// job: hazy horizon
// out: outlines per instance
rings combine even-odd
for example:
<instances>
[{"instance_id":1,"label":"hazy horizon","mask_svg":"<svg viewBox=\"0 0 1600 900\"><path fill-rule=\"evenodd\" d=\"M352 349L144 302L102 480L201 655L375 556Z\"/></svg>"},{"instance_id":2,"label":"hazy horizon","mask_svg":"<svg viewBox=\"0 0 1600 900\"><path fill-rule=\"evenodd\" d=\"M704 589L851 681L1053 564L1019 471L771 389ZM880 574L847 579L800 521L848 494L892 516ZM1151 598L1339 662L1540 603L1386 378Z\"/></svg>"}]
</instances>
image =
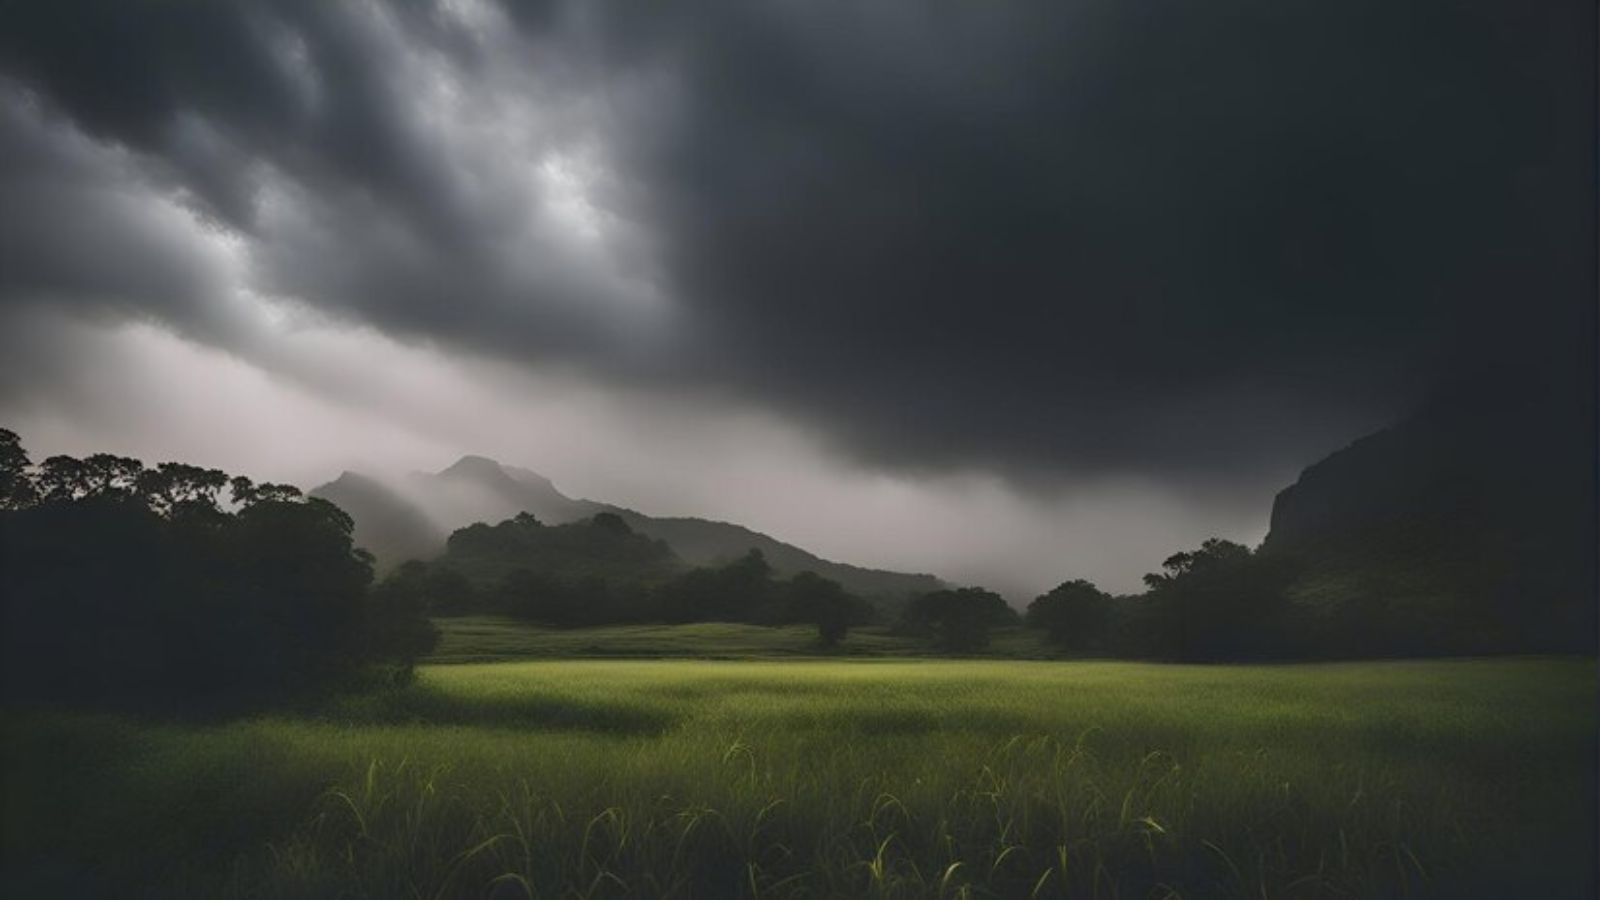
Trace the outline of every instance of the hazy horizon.
<instances>
[{"instance_id":1,"label":"hazy horizon","mask_svg":"<svg viewBox=\"0 0 1600 900\"><path fill-rule=\"evenodd\" d=\"M718 478L733 474L730 483L750 483L768 476L695 466L690 458L673 462L682 478L669 484L627 476L639 466L615 448L606 457L618 460L616 471L591 457L542 449L549 464L520 458L515 443L454 449L447 440L414 439L397 448L393 441L365 456L352 444L335 457L298 457L264 438L181 435L164 429L136 432L108 441L102 433L83 434L43 417L20 428L24 444L37 461L55 453L81 456L100 451L135 456L148 463L179 460L312 489L332 481L347 471L374 478L414 500L403 487L407 475L438 473L468 455L543 474L564 496L616 504L651 515L718 519L749 527L837 562L909 572L928 572L951 582L985 584L1021 604L1067 578L1088 577L1112 591L1138 591L1142 574L1156 569L1172 551L1215 535L1254 545L1265 535L1272 496L1295 477L1261 491L1259 509L1241 509L1236 519L1221 524L1201 497L1186 507L1181 498L1135 482L1112 483L1058 499L1058 505L1023 496L998 479L978 473L895 478L835 464L820 474L827 482L802 484L802 502L721 491ZM1018 526L1004 535L976 536L966 529L974 518ZM1094 531L1074 541L1062 540L1061 519L1085 522ZM1126 542L1130 531L1142 537L1163 528L1170 537L1164 543ZM771 485L780 490L793 485L792 476ZM906 537L896 542L883 529L897 530ZM928 516L942 517L945 528L936 528ZM431 516L437 526L456 524ZM200 444L202 453L180 451Z\"/></svg>"},{"instance_id":2,"label":"hazy horizon","mask_svg":"<svg viewBox=\"0 0 1600 900\"><path fill-rule=\"evenodd\" d=\"M1227 18L1175 2L1140 11L1112 0L936 9L921 5L524 3L450 2L94 4L94 29L66 5L24 4L0 36L0 419L36 455L101 451L188 461L310 486L352 470L436 469L469 452L544 472L565 491L658 513L737 521L832 559L990 585L1018 599L1078 576L1126 592L1170 554L1213 535L1253 543L1264 534L1273 494L1319 458L1398 418L1440 383L1466 370L1590 353L1571 338L1592 333L1593 107L1581 8L1488 15L1476 6L1433 2L1402 18L1386 3L1244 5Z\"/></svg>"}]
</instances>

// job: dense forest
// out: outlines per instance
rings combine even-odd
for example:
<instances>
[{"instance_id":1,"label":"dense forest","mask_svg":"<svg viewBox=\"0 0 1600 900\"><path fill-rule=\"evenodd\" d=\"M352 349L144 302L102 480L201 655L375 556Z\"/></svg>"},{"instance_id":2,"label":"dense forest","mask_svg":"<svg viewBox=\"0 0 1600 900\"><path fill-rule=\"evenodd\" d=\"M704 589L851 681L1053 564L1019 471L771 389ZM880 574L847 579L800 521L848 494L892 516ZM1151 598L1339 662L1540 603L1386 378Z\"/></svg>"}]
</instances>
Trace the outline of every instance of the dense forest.
<instances>
[{"instance_id":1,"label":"dense forest","mask_svg":"<svg viewBox=\"0 0 1600 900\"><path fill-rule=\"evenodd\" d=\"M585 521L546 526L527 512L493 526L479 523L458 530L448 539L446 552L433 562L409 561L386 577L378 589L438 615L493 612L559 628L624 623L722 621L770 625L815 624L823 644L836 643L850 626L874 620L879 613L871 604L846 591L839 583L809 571L782 578L756 547L722 565L690 567L663 541L637 533L617 514L602 512Z\"/></svg>"}]
</instances>

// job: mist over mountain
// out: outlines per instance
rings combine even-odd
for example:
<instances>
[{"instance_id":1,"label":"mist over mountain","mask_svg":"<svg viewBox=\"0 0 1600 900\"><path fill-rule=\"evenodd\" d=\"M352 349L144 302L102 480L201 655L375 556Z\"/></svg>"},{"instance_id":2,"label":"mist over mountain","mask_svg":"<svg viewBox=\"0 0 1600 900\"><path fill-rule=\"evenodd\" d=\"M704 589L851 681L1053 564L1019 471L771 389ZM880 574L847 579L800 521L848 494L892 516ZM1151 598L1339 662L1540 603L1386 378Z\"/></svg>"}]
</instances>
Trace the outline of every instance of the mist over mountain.
<instances>
[{"instance_id":1,"label":"mist over mountain","mask_svg":"<svg viewBox=\"0 0 1600 900\"><path fill-rule=\"evenodd\" d=\"M571 498L561 493L547 477L529 469L505 465L483 456L468 455L437 473L416 472L388 481L348 471L309 492L338 504L354 518L356 542L375 554L380 568L391 568L409 558L429 559L441 553L451 532L476 522L495 523L527 512L548 526L578 522L604 512L614 513L636 532L667 544L685 564L711 567L734 560L752 549L760 550L778 575L790 575L809 570L837 582L860 596L899 600L910 594L938 589L943 583L936 576L887 571L827 560L803 549L741 525L692 517L658 517L595 500Z\"/></svg>"},{"instance_id":2,"label":"mist over mountain","mask_svg":"<svg viewBox=\"0 0 1600 900\"><path fill-rule=\"evenodd\" d=\"M346 470L338 478L314 489L311 494L330 501L356 517L356 542L376 555L380 566L387 566L411 558L424 557L436 552L448 534L426 511L377 479Z\"/></svg>"}]
</instances>

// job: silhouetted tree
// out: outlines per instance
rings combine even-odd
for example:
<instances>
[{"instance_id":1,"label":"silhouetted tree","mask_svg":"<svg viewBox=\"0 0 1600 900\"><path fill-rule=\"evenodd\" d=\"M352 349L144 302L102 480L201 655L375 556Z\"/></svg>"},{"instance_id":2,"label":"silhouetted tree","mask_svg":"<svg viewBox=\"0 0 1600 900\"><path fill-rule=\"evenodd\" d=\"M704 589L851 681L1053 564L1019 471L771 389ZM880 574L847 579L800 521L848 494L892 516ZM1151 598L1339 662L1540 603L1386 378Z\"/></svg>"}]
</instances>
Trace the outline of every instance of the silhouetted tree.
<instances>
[{"instance_id":1,"label":"silhouetted tree","mask_svg":"<svg viewBox=\"0 0 1600 900\"><path fill-rule=\"evenodd\" d=\"M57 455L46 458L41 464L34 480L41 499L47 502L70 502L88 494L88 481L84 465L78 458L65 455Z\"/></svg>"},{"instance_id":2,"label":"silhouetted tree","mask_svg":"<svg viewBox=\"0 0 1600 900\"><path fill-rule=\"evenodd\" d=\"M930 592L913 599L902 617L902 628L912 633L933 636L941 648L953 652L968 652L988 645L990 627L1016 623L1018 617L999 595L981 588L967 587Z\"/></svg>"},{"instance_id":3,"label":"silhouetted tree","mask_svg":"<svg viewBox=\"0 0 1600 900\"><path fill-rule=\"evenodd\" d=\"M659 590L661 608L668 621L682 622L699 621L720 621L739 622L754 621L770 609L772 589L772 569L759 549L751 549L742 557L719 568L699 568L692 570L665 584Z\"/></svg>"},{"instance_id":4,"label":"silhouetted tree","mask_svg":"<svg viewBox=\"0 0 1600 900\"><path fill-rule=\"evenodd\" d=\"M0 428L0 510L21 508L32 505L38 498L38 492L29 472L31 461L26 451L21 445L19 436L11 431Z\"/></svg>"},{"instance_id":5,"label":"silhouetted tree","mask_svg":"<svg viewBox=\"0 0 1600 900\"><path fill-rule=\"evenodd\" d=\"M302 497L302 492L296 486L268 483L256 484L246 476L236 476L229 479L227 483L230 499L235 506L242 508L264 501L291 502L298 500Z\"/></svg>"},{"instance_id":6,"label":"silhouetted tree","mask_svg":"<svg viewBox=\"0 0 1600 900\"><path fill-rule=\"evenodd\" d=\"M1215 538L1206 540L1198 550L1174 554L1163 562L1163 572L1148 574L1143 578L1149 590L1145 599L1150 641L1155 653L1164 657L1194 660L1222 660L1260 658L1291 655L1286 627L1287 590L1294 573L1283 561L1256 557L1247 546Z\"/></svg>"},{"instance_id":7,"label":"silhouetted tree","mask_svg":"<svg viewBox=\"0 0 1600 900\"><path fill-rule=\"evenodd\" d=\"M229 476L223 471L174 462L161 463L154 469L143 469L138 476L138 488L152 509L163 515L208 515L220 512L219 497L221 490L228 485Z\"/></svg>"},{"instance_id":8,"label":"silhouetted tree","mask_svg":"<svg viewBox=\"0 0 1600 900\"><path fill-rule=\"evenodd\" d=\"M392 660L396 666L395 681L408 682L413 678L415 661L436 649L440 634L428 617L429 609L428 599L422 591L415 589L417 579L396 579L390 578L372 590L366 615L370 625L365 631L367 639L365 655L371 658Z\"/></svg>"},{"instance_id":9,"label":"silhouetted tree","mask_svg":"<svg viewBox=\"0 0 1600 900\"><path fill-rule=\"evenodd\" d=\"M258 486L218 471L169 462L151 471L135 460L101 453L82 460L56 455L30 472L18 443L0 434L0 463L11 480L0 518L0 595L5 623L0 681L7 697L181 709L235 708L328 686L373 663L406 666L431 645L431 629L418 606L368 591L372 558L351 543L351 518L334 505L280 486ZM236 511L221 510L218 493L227 486ZM17 490L19 479L43 490Z\"/></svg>"},{"instance_id":10,"label":"silhouetted tree","mask_svg":"<svg viewBox=\"0 0 1600 900\"><path fill-rule=\"evenodd\" d=\"M413 605L431 615L449 615L472 610L477 607L477 589L465 576L448 564L430 564L417 560L408 560L390 573L378 587L399 602Z\"/></svg>"},{"instance_id":11,"label":"silhouetted tree","mask_svg":"<svg viewBox=\"0 0 1600 900\"><path fill-rule=\"evenodd\" d=\"M91 455L82 461L81 468L84 496L129 498L137 491L138 481L144 470L143 464L139 460L102 453Z\"/></svg>"},{"instance_id":12,"label":"silhouetted tree","mask_svg":"<svg viewBox=\"0 0 1600 900\"><path fill-rule=\"evenodd\" d=\"M837 582L808 571L796 574L784 585L784 592L787 596L785 621L813 623L818 627L819 641L825 647L835 647L842 641L856 617L859 601L853 597Z\"/></svg>"},{"instance_id":13,"label":"silhouetted tree","mask_svg":"<svg viewBox=\"0 0 1600 900\"><path fill-rule=\"evenodd\" d=\"M1065 649L1080 651L1100 648L1104 645L1111 612L1112 599L1088 580L1076 579L1065 582L1033 601L1027 609L1025 620L1027 625L1044 630L1049 640Z\"/></svg>"},{"instance_id":14,"label":"silhouetted tree","mask_svg":"<svg viewBox=\"0 0 1600 900\"><path fill-rule=\"evenodd\" d=\"M765 593L773 575L773 570L762 551L752 547L745 555L730 563L721 570L728 580L730 588L743 591L753 596Z\"/></svg>"},{"instance_id":15,"label":"silhouetted tree","mask_svg":"<svg viewBox=\"0 0 1600 900\"><path fill-rule=\"evenodd\" d=\"M617 535L629 535L634 533L632 529L617 513L603 512L597 514L591 518L590 523L595 528Z\"/></svg>"},{"instance_id":16,"label":"silhouetted tree","mask_svg":"<svg viewBox=\"0 0 1600 900\"><path fill-rule=\"evenodd\" d=\"M576 582L594 575L612 581L654 583L679 572L682 564L664 543L632 531L620 517L606 512L586 521L553 526L544 526L532 515L523 513L494 525L476 523L453 532L448 539L446 553L441 561L477 578L486 587L492 587L508 572L521 567L566 582Z\"/></svg>"}]
</instances>

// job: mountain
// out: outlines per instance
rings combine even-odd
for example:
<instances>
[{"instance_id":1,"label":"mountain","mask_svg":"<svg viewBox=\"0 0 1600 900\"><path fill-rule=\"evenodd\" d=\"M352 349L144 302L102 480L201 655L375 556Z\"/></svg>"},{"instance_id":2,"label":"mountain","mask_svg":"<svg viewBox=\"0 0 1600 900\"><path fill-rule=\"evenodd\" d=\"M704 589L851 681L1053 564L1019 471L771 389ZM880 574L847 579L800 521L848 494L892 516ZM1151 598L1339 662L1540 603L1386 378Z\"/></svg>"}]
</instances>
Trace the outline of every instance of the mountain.
<instances>
[{"instance_id":1,"label":"mountain","mask_svg":"<svg viewBox=\"0 0 1600 900\"><path fill-rule=\"evenodd\" d=\"M373 552L382 568L412 558L423 558L438 554L449 532L437 523L418 505L377 480L346 470L335 480L314 489L310 493L334 503L351 515L355 522L354 536L357 544Z\"/></svg>"},{"instance_id":2,"label":"mountain","mask_svg":"<svg viewBox=\"0 0 1600 900\"><path fill-rule=\"evenodd\" d=\"M413 473L392 486L350 472L310 492L339 504L356 520L356 542L372 551L385 569L409 558L432 558L444 550L446 536L456 529L477 522L496 523L526 511L548 526L576 522L603 512L615 513L633 530L651 539L663 541L688 565L711 566L737 559L751 549L760 549L780 577L808 570L836 581L862 597L895 601L944 586L932 575L884 571L825 560L805 550L737 524L691 517L655 517L620 506L564 496L549 479L531 470L505 465L481 456L466 456L439 473Z\"/></svg>"},{"instance_id":3,"label":"mountain","mask_svg":"<svg viewBox=\"0 0 1600 900\"><path fill-rule=\"evenodd\" d=\"M1400 423L1359 440L1306 469L1297 481L1277 495L1262 553L1299 560L1307 571L1292 592L1298 601L1355 631L1345 638L1398 649L1450 651L1594 651L1596 634L1596 531L1593 392L1571 381L1499 376L1456 384Z\"/></svg>"},{"instance_id":4,"label":"mountain","mask_svg":"<svg viewBox=\"0 0 1600 900\"><path fill-rule=\"evenodd\" d=\"M492 459L468 455L437 474L411 473L408 487L439 519L456 527L477 521L496 522L526 511L547 524L561 524L586 519L608 508L603 504L569 498L559 492L550 480L530 470L505 467Z\"/></svg>"},{"instance_id":5,"label":"mountain","mask_svg":"<svg viewBox=\"0 0 1600 900\"><path fill-rule=\"evenodd\" d=\"M759 549L780 577L808 570L835 581L859 596L897 601L913 594L921 594L942 588L944 583L932 575L885 571L825 560L805 550L736 524L696 518L657 518L619 507L608 507L636 531L667 543L688 563L704 566L726 563L753 549Z\"/></svg>"}]
</instances>

